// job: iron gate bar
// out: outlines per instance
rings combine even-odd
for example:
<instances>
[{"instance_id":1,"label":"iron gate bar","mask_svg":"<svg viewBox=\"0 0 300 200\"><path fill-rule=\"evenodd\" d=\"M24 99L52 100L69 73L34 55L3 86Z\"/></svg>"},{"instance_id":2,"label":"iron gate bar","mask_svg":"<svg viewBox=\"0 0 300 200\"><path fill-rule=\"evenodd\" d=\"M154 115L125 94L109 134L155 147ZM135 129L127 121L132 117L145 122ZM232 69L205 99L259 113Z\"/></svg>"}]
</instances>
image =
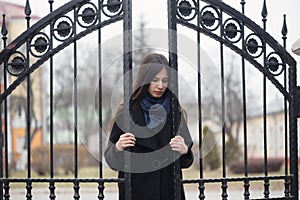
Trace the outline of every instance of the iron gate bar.
<instances>
[{"instance_id":1,"label":"iron gate bar","mask_svg":"<svg viewBox=\"0 0 300 200\"><path fill-rule=\"evenodd\" d=\"M132 125L129 120L130 116L129 107L130 98L132 93L132 12L132 4L131 0L123 0L123 10L124 14L123 27L123 72L124 81L123 79L124 95L124 110L125 108L124 114L125 132L130 132L132 129ZM125 173L125 181L124 185L125 189L125 200L131 200L132 198L131 193L132 189L131 180L131 164L130 147L127 152L126 150L124 155L125 163L124 169Z\"/></svg>"},{"instance_id":2,"label":"iron gate bar","mask_svg":"<svg viewBox=\"0 0 300 200\"><path fill-rule=\"evenodd\" d=\"M288 112L288 107L286 97L284 97L284 136L285 134L284 142L285 160L285 175L288 175L288 128L287 130L288 124L288 115L287 110ZM286 49L287 31L286 19L286 15L284 15L284 20L282 30L283 48ZM290 184L288 179L286 180L285 181L285 190L284 192L286 197L290 196L290 191L289 186ZM287 89L287 71L288 70L284 70L284 88ZM287 67L285 63L284 62L283 67L286 69Z\"/></svg>"},{"instance_id":3,"label":"iron gate bar","mask_svg":"<svg viewBox=\"0 0 300 200\"><path fill-rule=\"evenodd\" d=\"M248 140L247 121L247 113L246 86L246 72L245 67L246 69L245 63L245 59L243 56L241 61L242 63L242 91L243 115L243 122L244 130L243 128L244 138L244 175L246 178L244 181L244 199L250 199L250 190L249 192L250 184L248 177L247 179L248 175L248 147L247 149L248 144ZM241 2L242 10L242 14L245 15L245 3L247 3L243 0ZM241 34L244 35L245 33L244 27L244 23L242 21L241 24ZM245 38L243 36L242 38L242 44L246 43L245 42ZM242 45L242 51L245 51L245 47L246 46Z\"/></svg>"},{"instance_id":4,"label":"iron gate bar","mask_svg":"<svg viewBox=\"0 0 300 200\"><path fill-rule=\"evenodd\" d=\"M54 130L53 128L54 124L54 120L53 116L54 112L54 104L53 100L54 92L54 71L53 66L54 68L54 63L53 56L50 56L49 63L50 61L49 71L50 81L50 98L49 102L50 112L50 117L49 121L50 125L49 129L50 139L50 148L49 146L50 154L50 178L54 179ZM55 191L56 187L55 186L55 182L52 180L49 183L49 188L50 194L49 196L50 200L55 200L56 198ZM50 22L50 37L49 48L53 50L53 44L54 22ZM54 12L53 11L53 6L54 0L49 0L50 13Z\"/></svg>"},{"instance_id":5,"label":"iron gate bar","mask_svg":"<svg viewBox=\"0 0 300 200\"><path fill-rule=\"evenodd\" d=\"M259 26L249 18L242 14L238 11L224 3L218 0L201 0L220 9L224 12L230 15L232 15L237 19L238 19L244 23L249 29L258 34L266 41L266 43L282 56L282 59L284 59L284 62L291 66L295 67L296 66L296 62L294 58L273 38L269 33L265 31ZM242 55L244 54L239 54Z\"/></svg>"},{"instance_id":6,"label":"iron gate bar","mask_svg":"<svg viewBox=\"0 0 300 200\"><path fill-rule=\"evenodd\" d=\"M240 49L227 40L223 39L223 34L222 30L220 36L205 29L202 29L199 27L186 21L179 17L177 20L178 23L189 28L191 28L198 32L201 32L216 40L220 42L220 44L224 44L237 53L241 55L243 59L247 59L251 63L263 73L265 78L268 78L274 85L284 96L286 105L288 100L292 105L295 102L291 100L295 98L295 96L292 91L288 92L286 90L286 86L283 87L266 68L266 52L265 55L265 61L263 65L261 65L244 51L245 48L244 41L242 46L243 50ZM251 30L259 35L263 35L262 40L265 44L267 44L277 52L279 52L280 56L284 61L283 63L287 62L292 69L295 70L295 60L286 52L285 48L281 47L271 36L249 19L225 4L219 1L215 1L203 0L206 2L220 9L220 11L236 17L240 22L242 24L247 26ZM265 117L264 130L265 161L265 168L267 164L266 161L267 156L266 147L267 147L266 140L266 117ZM268 182L270 177L266 177L261 180L265 180L265 196L267 199L269 195ZM289 196L289 182L288 178L285 178L285 196ZM248 190L250 186L245 179L245 199L249 198L249 194ZM294 135L289 138L293 138L297 142L297 130L290 129L290 132ZM295 167L291 166L291 170L294 175L298 176L298 170L292 170ZM290 120L296 120L295 116L290 115ZM293 183L294 187L298 188L298 183ZM264 6L263 16L267 17L266 16L265 8ZM290 83L296 84L295 80L290 80ZM294 194L294 198L297 198L297 194L295 195L296 190L293 194ZM268 175L268 171L266 169L264 174ZM296 123L291 127L297 128ZM293 145L290 143L291 146L297 148L297 145ZM199 186L200 192L204 188ZM266 108L266 103L264 103L264 111ZM298 151L297 149L294 152L295 156ZM296 165L296 156L294 161L294 165ZM245 166L247 163L247 158L245 158ZM200 193L199 198L202 198L202 193ZM266 98L266 92L264 92L264 98ZM294 178L293 180L297 181L299 178ZM226 194L222 197L227 199ZM291 74L295 73L295 71L289 73ZM221 179L220 182L225 183ZM202 181L198 183L202 185ZM246 2L242 2L242 6L243 4ZM284 21L284 27L286 25ZM283 35L285 34L283 30ZM295 85L292 87L295 88Z\"/></svg>"},{"instance_id":7,"label":"iron gate bar","mask_svg":"<svg viewBox=\"0 0 300 200\"><path fill-rule=\"evenodd\" d=\"M176 72L178 67L177 58L177 23L197 31L198 82L199 129L202 130L201 95L200 56L200 33L207 35L220 43L221 61L221 72L224 77L224 54L223 50L224 44L242 57L242 76L244 139L245 144L244 149L244 177L232 178L226 176L226 169L224 127L223 128L223 161L222 172L223 178L215 179L204 179L201 147L199 145L200 159L200 179L190 180L181 180L178 176L178 163L174 165L174 179L175 199L179 198L177 185L184 184L198 183L200 192L199 199L205 199L205 184L212 183L221 183L222 193L222 199L228 199L227 188L229 182L244 182L244 199L250 199L249 187L251 181L264 181L265 186L264 199L298 199L298 162L297 113L299 101L299 93L296 82L296 61L286 51L286 36L287 32L285 18L282 32L284 47L280 46L266 31L265 23L267 15L265 1L262 14L264 25L263 29L244 15L245 0L241 0L242 14L221 1L215 0L204 0L202 1L221 10L221 21L223 17L222 14L225 13L238 19L236 22L241 24L241 33L244 37L244 26L260 36L263 44L264 60L262 65L246 52L245 40L242 36L242 49L234 45L233 41L226 40L223 25L220 29L220 36L210 31L200 27L200 17L197 18L197 25L191 24L184 20L177 17L176 1L168 0L169 58L171 66ZM54 23L56 19L73 10L75 20L77 8L91 0L74 0L53 12L53 0L49 0L51 13L30 27L30 11L29 0L27 0L25 11L28 29L7 47L6 45L7 33L2 32L5 49L0 53L0 64L4 63L4 93L0 95L0 103L4 103L5 164L6 178L3 178L3 168L1 164L0 185L2 199L4 189L5 200L10 198L9 192L10 188L9 183L16 182L26 183L27 199L32 199L32 183L40 182L49 183L50 199L55 199L55 183L62 182L69 182L74 184L74 199L80 199L79 188L81 183L98 183L98 199L104 199L103 191L105 182L125 183L129 186L126 191L126 199L131 200L130 173L123 179L102 179L103 172L101 159L99 163L99 179L78 179L78 146L76 125L77 117L77 106L74 104L75 120L74 163L75 173L73 179L54 179L53 152L53 56L72 43L74 44L74 81L76 85L77 40L98 29L98 72L101 77L101 28L112 23L123 20L123 25L124 75L132 69L132 41L131 28L132 24L131 7L131 0L123 0L123 14L111 18L103 22L100 20L80 33L76 33L76 23L74 36L65 40L53 50L53 41ZM8 144L7 115L8 111L7 98L18 85L27 78L27 88L30 83L30 74L34 71L50 58L50 127L50 179L35 179L31 178L30 155L30 145L27 150L29 154L28 158L27 178L21 179L9 178L8 165ZM265 177L248 177L247 134L247 122L245 68L245 59L254 65L264 75L263 92L264 148ZM269 176L267 167L268 165L266 111L267 107L266 102L267 95L266 90L266 82L267 78L284 96L285 130L285 175L279 176ZM9 57L24 43L27 48L27 58L26 62L29 63L29 42L32 36L38 33L50 24L50 34L49 47L51 51L47 52L30 67L28 64L26 69L8 88L5 68ZM283 86L266 67L271 63L267 63L266 45L268 45L279 54L283 61L282 65L286 68L287 63L289 67L289 73L284 69L284 82ZM284 193L285 197L269 198L269 182L273 180L284 180ZM132 77L130 72L129 76L125 75L124 84L124 94L125 108L130 95ZM27 133L30 128L30 96L29 89L27 89L27 110ZM177 73L171 74L172 89L177 96L178 90L178 80ZM225 122L225 103L224 82L221 82L223 119ZM101 105L102 92L99 88L99 113L102 113ZM99 14L100 19L103 0L98 0ZM200 0L197 0L196 12L200 12ZM290 154L288 154L288 124L289 132ZM290 176L288 168L288 155L290 156ZM173 108L172 113L174 122L176 112ZM102 141L102 133L99 129L99 140ZM102 154L101 141L99 145L100 155ZM102 126L102 116L99 116L99 122ZM202 141L201 131L199 131L199 140ZM31 134L27 134L27 140L29 141ZM125 160L130 161L129 154ZM3 138L3 133L1 128L0 133ZM287 75L289 80L287 89ZM289 113L289 124L287 119ZM101 78L98 84L101 85Z\"/></svg>"},{"instance_id":8,"label":"iron gate bar","mask_svg":"<svg viewBox=\"0 0 300 200\"><path fill-rule=\"evenodd\" d=\"M198 71L197 79L198 107L198 117L199 115L198 124L198 130L203 130L202 120L202 112L201 108L202 102L202 93L201 91L202 85L201 70L202 72L201 63L201 47L200 49L201 43L201 35L199 31L197 31L197 73ZM203 162L203 157L202 144L203 142L202 131L199 131L198 135L199 139L199 146L198 150L199 154L199 175L200 179L204 179L203 169L204 171ZM200 200L204 200L205 198L205 193L204 195L205 188L204 181L200 181L198 184L198 188L200 193L199 196L198 196ZM197 0L197 12L200 12L200 0ZM200 19L198 16L197 20L197 24L199 27L200 23Z\"/></svg>"},{"instance_id":9,"label":"iron gate bar","mask_svg":"<svg viewBox=\"0 0 300 200\"><path fill-rule=\"evenodd\" d=\"M3 178L3 161L4 161L5 167L5 177L8 178L8 142L7 137L8 133L7 126L7 100L5 100L4 103L4 108L1 106L0 106L2 111L3 108L4 112L4 133L3 135L2 122L2 118L0 121L1 121L0 136L1 134L0 140L1 154L1 158L0 162L1 178ZM5 15L3 14L2 28L1 29L3 44L3 45L5 49L7 45L7 41L8 37L7 36L8 32L6 24ZM5 90L7 86L7 73L4 67L3 70L3 77L4 87L3 89ZM9 195L7 195L8 188L7 185L9 184L5 183L4 184L4 198L9 197ZM3 195L3 183L1 183L1 194L0 192L2 198ZM4 156L4 160L3 159L3 155L2 151L3 147L3 141L4 143L4 152L5 150ZM4 65L6 65L6 61L5 60Z\"/></svg>"},{"instance_id":10,"label":"iron gate bar","mask_svg":"<svg viewBox=\"0 0 300 200\"><path fill-rule=\"evenodd\" d=\"M73 183L77 181L81 183L116 183L120 182L121 183L125 182L125 178L31 178L30 177L30 182L35 183L48 183L52 181L56 183ZM26 183L29 179L27 178L1 178L0 181L0 183L10 182L13 183Z\"/></svg>"},{"instance_id":11,"label":"iron gate bar","mask_svg":"<svg viewBox=\"0 0 300 200\"><path fill-rule=\"evenodd\" d=\"M99 28L98 31L98 111L99 131L99 159L99 178L102 179L103 179L103 168L102 161L103 163L102 157L103 153L102 149L103 139L102 134L103 136L103 131L102 126L103 128L102 108L103 107L102 102L102 54L102 49L101 45L102 39L102 35L101 28ZM103 200L104 198L104 182L102 182L98 184L98 189L99 193L98 194L98 198L99 200ZM98 0L98 4L99 10L102 10L103 9L102 4L102 0ZM102 19L101 15L99 15L99 16L99 20L101 23Z\"/></svg>"},{"instance_id":12,"label":"iron gate bar","mask_svg":"<svg viewBox=\"0 0 300 200\"><path fill-rule=\"evenodd\" d=\"M3 49L0 54L0 64L2 64L7 57L7 56L12 54L15 50L25 43L27 39L36 34L40 31L42 30L53 21L53 20L58 18L69 12L75 8L80 6L87 2L92 1L90 0L72 0L63 6L57 9L41 19L37 22L29 29L24 32L13 41L10 44L10 45Z\"/></svg>"},{"instance_id":13,"label":"iron gate bar","mask_svg":"<svg viewBox=\"0 0 300 200\"><path fill-rule=\"evenodd\" d=\"M123 19L123 17L122 16L118 16L113 19L108 20L101 23L95 26L86 29L86 30L79 33L75 36L66 40L60 45L53 49L47 53L33 64L32 63L31 67L26 70L20 75L18 77L0 96L0 103L2 103L7 96L11 94L14 89L19 85L20 85L22 81L26 78L26 75L32 73L51 57L53 56L65 48L65 47L82 38L88 34L100 28L102 28L112 23L114 23ZM9 53L14 53L10 51L9 49ZM13 48L14 50L17 48ZM6 55L10 55L12 54L8 54ZM0 56L2 55L1 53Z\"/></svg>"},{"instance_id":14,"label":"iron gate bar","mask_svg":"<svg viewBox=\"0 0 300 200\"><path fill-rule=\"evenodd\" d=\"M30 86L31 82L31 78L30 74L27 74L26 79L27 84L26 85L26 91L27 95L26 102L27 105L26 110L27 110L26 115L26 137L27 143L26 141L27 149L27 179L28 179L26 183L26 196L27 200L31 200L32 198L32 192L31 194L32 186L32 182L30 181L31 175L31 141L30 143L31 137L31 96L31 91ZM30 28L31 12L30 6L28 0L26 0L25 13L26 17L25 17L27 24L27 29L29 29ZM25 63L26 63L26 68L29 68L30 64L29 50L30 48L29 41L27 38L26 43L26 55L27 59Z\"/></svg>"},{"instance_id":15,"label":"iron gate bar","mask_svg":"<svg viewBox=\"0 0 300 200\"><path fill-rule=\"evenodd\" d=\"M170 73L170 85L169 87L172 92L171 97L171 121L172 119L171 125L172 135L175 136L176 134L176 129L175 127L176 123L176 119L178 119L178 107L174 105L176 105L176 99L178 99L178 67L177 44L177 25L176 21L177 9L177 1L172 0L168 0L167 4L168 8L168 34L169 60L170 68L173 69ZM174 151L173 160L174 160L173 165L173 173L174 195L174 200L181 200L181 196L180 171L180 164L179 159L176 159L176 155Z\"/></svg>"},{"instance_id":16,"label":"iron gate bar","mask_svg":"<svg viewBox=\"0 0 300 200\"><path fill-rule=\"evenodd\" d=\"M54 104L53 100L54 92L54 68L53 70L54 64L54 60L52 55L49 60L50 64L50 69L49 73L50 79L50 106L50 129L49 127L50 140L50 179L54 179L54 133L53 127L54 125L54 121L53 117L54 111ZM49 182L49 189L50 193L49 197L51 200L55 200L56 199L55 190L55 183L53 180ZM53 44L54 22L50 22L50 33L49 49L53 49ZM53 11L53 6L54 0L49 0L50 13L54 12Z\"/></svg>"},{"instance_id":17,"label":"iron gate bar","mask_svg":"<svg viewBox=\"0 0 300 200\"><path fill-rule=\"evenodd\" d=\"M267 138L267 99L266 95L267 91L266 84L266 76L264 73L263 78L263 137L264 157L264 173L265 177L268 177L268 159L267 161L268 156L267 147L268 147ZM262 15L263 19L262 18L263 24L263 30L266 31L266 27L267 15L268 14L266 6L266 1L264 0L263 5ZM266 43L263 39L262 43L263 59L263 68L266 69L267 67L266 62L267 60ZM265 198L269 198L269 189L270 183L269 185L269 180L265 178L264 181L264 196Z\"/></svg>"},{"instance_id":18,"label":"iron gate bar","mask_svg":"<svg viewBox=\"0 0 300 200\"><path fill-rule=\"evenodd\" d=\"M274 85L287 99L289 101L291 100L291 96L290 95L280 84L274 77L272 74L271 74L265 69L263 67L260 63L251 57L250 55L234 45L230 42L229 41L222 38L216 34L209 31L196 26L180 19L178 19L178 24L180 24L187 27L200 32L212 38L217 41L221 42L235 52L242 56L248 61L252 64L260 71L263 73L266 73L266 75L268 78ZM295 61L291 56L291 63L293 63ZM287 55L287 61L289 58L288 57ZM286 63L289 64L289 62ZM289 65L292 66L294 65Z\"/></svg>"}]
</instances>

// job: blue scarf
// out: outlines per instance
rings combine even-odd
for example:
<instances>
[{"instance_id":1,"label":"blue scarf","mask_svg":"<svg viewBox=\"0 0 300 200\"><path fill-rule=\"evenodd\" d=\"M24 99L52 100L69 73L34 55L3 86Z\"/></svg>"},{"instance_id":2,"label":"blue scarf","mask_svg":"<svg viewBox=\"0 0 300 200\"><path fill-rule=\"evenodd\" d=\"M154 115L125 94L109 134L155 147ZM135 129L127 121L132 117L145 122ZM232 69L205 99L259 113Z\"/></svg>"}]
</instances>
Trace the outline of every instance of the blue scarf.
<instances>
[{"instance_id":1,"label":"blue scarf","mask_svg":"<svg viewBox=\"0 0 300 200\"><path fill-rule=\"evenodd\" d=\"M147 93L141 103L141 107L144 112L144 116L146 124L149 129L153 129L156 128L164 123L168 114L170 113L170 100L168 96L165 91L165 93L162 97L158 98L156 98L152 97L149 93Z\"/></svg>"}]
</instances>

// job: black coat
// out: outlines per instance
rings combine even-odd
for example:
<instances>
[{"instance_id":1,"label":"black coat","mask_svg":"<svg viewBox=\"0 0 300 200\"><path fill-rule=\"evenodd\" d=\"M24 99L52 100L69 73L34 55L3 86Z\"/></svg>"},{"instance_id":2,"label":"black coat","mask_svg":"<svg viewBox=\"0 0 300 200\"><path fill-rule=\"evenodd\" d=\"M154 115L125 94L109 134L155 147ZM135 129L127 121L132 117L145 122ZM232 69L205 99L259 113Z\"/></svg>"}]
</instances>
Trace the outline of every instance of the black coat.
<instances>
[{"instance_id":1,"label":"black coat","mask_svg":"<svg viewBox=\"0 0 300 200\"><path fill-rule=\"evenodd\" d=\"M191 150L192 144L192 140L183 115L180 113L180 120L175 120L179 123L175 125L176 135L181 135L184 139L186 144L189 148L188 153L184 155L181 155L172 151L169 145L170 140L173 136L171 126L172 126L170 114L168 115L165 124L161 127L156 132L145 127L145 122L142 109L137 107L132 114L131 112L132 122L129 124L136 124L131 126L130 125L130 130L136 137L136 145L130 149L130 169L124 168L124 155L125 151L118 151L115 146L115 143L119 140L120 135L124 133L124 112L119 112L113 125L111 133L107 147L105 151L105 158L109 166L114 169L119 171L119 178L124 178L124 171L132 172L131 175L131 182L132 200L174 200L174 160L179 157L180 169L180 177L182 177L181 169L190 167L193 162L193 155ZM124 185L123 183L119 183L119 199L123 200L125 192ZM184 193L182 184L180 185L181 195L181 200L185 199Z\"/></svg>"}]
</instances>

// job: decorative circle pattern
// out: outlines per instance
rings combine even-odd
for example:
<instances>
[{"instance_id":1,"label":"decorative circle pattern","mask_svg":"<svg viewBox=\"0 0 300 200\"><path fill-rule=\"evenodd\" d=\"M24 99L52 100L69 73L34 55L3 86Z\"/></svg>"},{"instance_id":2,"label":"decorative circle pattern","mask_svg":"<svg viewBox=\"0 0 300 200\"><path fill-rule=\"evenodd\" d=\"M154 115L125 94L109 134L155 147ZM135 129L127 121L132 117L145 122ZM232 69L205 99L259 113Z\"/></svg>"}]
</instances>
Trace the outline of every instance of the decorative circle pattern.
<instances>
[{"instance_id":1,"label":"decorative circle pattern","mask_svg":"<svg viewBox=\"0 0 300 200\"><path fill-rule=\"evenodd\" d=\"M16 53L12 54L10 58L7 66L8 66L7 70L11 75L16 76L20 75L26 68L26 60L24 55L20 52L14 52Z\"/></svg>"},{"instance_id":2,"label":"decorative circle pattern","mask_svg":"<svg viewBox=\"0 0 300 200\"><path fill-rule=\"evenodd\" d=\"M282 74L282 73L284 69L280 56L275 52L273 52L268 55L266 65L268 69L274 76L278 76L278 75Z\"/></svg>"},{"instance_id":3,"label":"decorative circle pattern","mask_svg":"<svg viewBox=\"0 0 300 200\"><path fill-rule=\"evenodd\" d=\"M121 7L121 1L119 0L108 0L107 7L107 8L111 13L115 13L118 12Z\"/></svg>"},{"instance_id":4,"label":"decorative circle pattern","mask_svg":"<svg viewBox=\"0 0 300 200\"><path fill-rule=\"evenodd\" d=\"M255 39L251 38L250 40L249 38L247 45L247 49L251 54L255 54L258 50L258 43Z\"/></svg>"},{"instance_id":5,"label":"decorative circle pattern","mask_svg":"<svg viewBox=\"0 0 300 200\"><path fill-rule=\"evenodd\" d=\"M205 11L203 14L202 18L203 24L207 26L208 27L212 27L215 23L216 19L214 15L211 11Z\"/></svg>"},{"instance_id":6,"label":"decorative circle pattern","mask_svg":"<svg viewBox=\"0 0 300 200\"><path fill-rule=\"evenodd\" d=\"M184 16L189 16L192 12L192 8L191 4L187 1L181 1L179 4L179 13Z\"/></svg>"},{"instance_id":7,"label":"decorative circle pattern","mask_svg":"<svg viewBox=\"0 0 300 200\"><path fill-rule=\"evenodd\" d=\"M67 16L63 16L56 21L54 25L54 37L59 41L63 41L69 38L73 35L73 29L74 23L71 18Z\"/></svg>"},{"instance_id":8,"label":"decorative circle pattern","mask_svg":"<svg viewBox=\"0 0 300 200\"><path fill-rule=\"evenodd\" d=\"M57 27L57 30L58 34L62 37L66 37L70 34L71 30L71 28L70 24L66 21L62 21L61 23L60 21Z\"/></svg>"},{"instance_id":9,"label":"decorative circle pattern","mask_svg":"<svg viewBox=\"0 0 300 200\"><path fill-rule=\"evenodd\" d=\"M181 1L177 1L177 16L182 19L187 21L191 21L191 20L195 19L195 18L197 14L196 10L197 8L197 4L195 0L179 0Z\"/></svg>"},{"instance_id":10,"label":"decorative circle pattern","mask_svg":"<svg viewBox=\"0 0 300 200\"><path fill-rule=\"evenodd\" d=\"M88 7L89 8L85 8L83 12L82 18L85 23L90 24L95 20L95 12L92 8Z\"/></svg>"},{"instance_id":11,"label":"decorative circle pattern","mask_svg":"<svg viewBox=\"0 0 300 200\"><path fill-rule=\"evenodd\" d=\"M230 18L225 21L223 25L224 34L224 38L234 43L235 43L241 40L242 36L241 31L241 26L238 20L234 19L235 18Z\"/></svg>"},{"instance_id":12,"label":"decorative circle pattern","mask_svg":"<svg viewBox=\"0 0 300 200\"><path fill-rule=\"evenodd\" d=\"M42 53L46 51L48 44L47 45L47 40L43 37L38 37L35 41L34 47L37 52Z\"/></svg>"},{"instance_id":13,"label":"decorative circle pattern","mask_svg":"<svg viewBox=\"0 0 300 200\"><path fill-rule=\"evenodd\" d=\"M35 36L31 38L30 43L30 53L35 57L40 57L42 56L49 51L49 38L45 33L41 32L35 35Z\"/></svg>"},{"instance_id":14,"label":"decorative circle pattern","mask_svg":"<svg viewBox=\"0 0 300 200\"><path fill-rule=\"evenodd\" d=\"M261 38L256 34L252 33L253 34L248 35L245 40L245 48L248 54L252 56L253 58L257 58L261 56L263 52L263 47Z\"/></svg>"},{"instance_id":15,"label":"decorative circle pattern","mask_svg":"<svg viewBox=\"0 0 300 200\"><path fill-rule=\"evenodd\" d=\"M107 0L106 4L103 4L103 11L104 15L106 15L108 17L113 17L121 14L123 10L123 5L121 4L123 4L122 0Z\"/></svg>"},{"instance_id":16,"label":"decorative circle pattern","mask_svg":"<svg viewBox=\"0 0 300 200\"><path fill-rule=\"evenodd\" d=\"M77 10L77 14L78 16L77 21L80 26L86 28L91 26L97 23L98 18L98 14L97 8L94 4L90 2L83 5Z\"/></svg>"},{"instance_id":17,"label":"decorative circle pattern","mask_svg":"<svg viewBox=\"0 0 300 200\"><path fill-rule=\"evenodd\" d=\"M215 7L211 6L204 6L200 13L200 23L203 28L208 30L213 31L220 27L220 13Z\"/></svg>"},{"instance_id":18,"label":"decorative circle pattern","mask_svg":"<svg viewBox=\"0 0 300 200\"><path fill-rule=\"evenodd\" d=\"M225 34L228 38L232 39L236 37L237 35L237 26L235 24L231 23L230 23L226 25L225 28Z\"/></svg>"}]
</instances>

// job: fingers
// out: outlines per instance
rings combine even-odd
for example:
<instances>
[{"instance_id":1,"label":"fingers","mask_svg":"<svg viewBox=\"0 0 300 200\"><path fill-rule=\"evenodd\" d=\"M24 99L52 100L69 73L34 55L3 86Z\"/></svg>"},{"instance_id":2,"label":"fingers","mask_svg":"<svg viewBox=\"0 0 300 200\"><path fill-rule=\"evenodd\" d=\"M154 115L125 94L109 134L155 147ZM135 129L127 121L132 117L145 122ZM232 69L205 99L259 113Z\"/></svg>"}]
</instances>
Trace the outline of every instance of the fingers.
<instances>
[{"instance_id":1,"label":"fingers","mask_svg":"<svg viewBox=\"0 0 300 200\"><path fill-rule=\"evenodd\" d=\"M184 138L180 136L175 136L175 137L171 139L170 143L169 143L172 150L175 151L176 151L182 154L186 154L188 152L188 148L184 141Z\"/></svg>"},{"instance_id":2,"label":"fingers","mask_svg":"<svg viewBox=\"0 0 300 200\"><path fill-rule=\"evenodd\" d=\"M126 133L122 134L116 144L116 148L120 151L123 151L125 148L132 147L134 146L136 141L135 136L131 133Z\"/></svg>"}]
</instances>

